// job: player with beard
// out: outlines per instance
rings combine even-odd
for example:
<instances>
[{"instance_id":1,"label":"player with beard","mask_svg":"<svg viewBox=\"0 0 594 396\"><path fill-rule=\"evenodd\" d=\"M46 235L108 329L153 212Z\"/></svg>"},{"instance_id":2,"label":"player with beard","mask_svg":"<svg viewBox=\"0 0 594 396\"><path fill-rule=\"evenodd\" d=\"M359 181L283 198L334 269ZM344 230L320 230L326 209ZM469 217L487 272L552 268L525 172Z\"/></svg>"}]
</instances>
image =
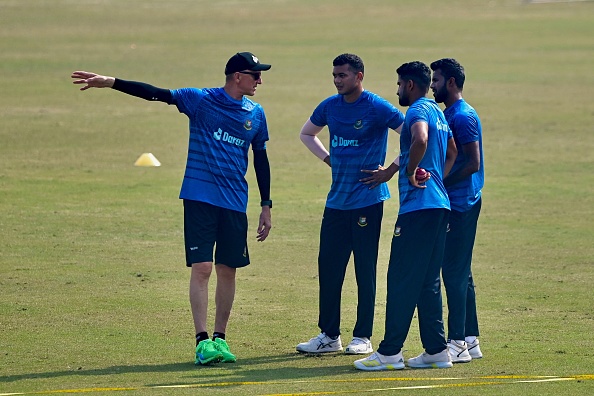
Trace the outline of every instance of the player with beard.
<instances>
[{"instance_id":1,"label":"player with beard","mask_svg":"<svg viewBox=\"0 0 594 396\"><path fill-rule=\"evenodd\" d=\"M399 105L408 107L400 139L400 160L399 185L400 207L393 234L387 278L387 300L384 338L377 351L368 357L354 362L356 369L371 371L404 369L405 365L402 350L407 337L414 313L417 308L421 339L425 352L414 358L408 359L407 366L417 368L452 368L444 332L440 277L450 205L443 181L450 170L456 157L456 147L444 115L436 102L425 97L430 85L431 73L428 66L417 61L401 65L397 70ZM424 168L431 176L419 181L416 177L417 168Z\"/></svg>"},{"instance_id":2,"label":"player with beard","mask_svg":"<svg viewBox=\"0 0 594 396\"><path fill-rule=\"evenodd\" d=\"M482 201L482 188L484 184L484 173L481 122L474 108L467 103L462 96L465 79L465 70L455 59L445 58L433 62L430 66L433 71L431 88L436 102L446 105L444 113L452 132L458 152L451 173L443 180L451 203L451 209L442 272L443 280L447 297L448 313L448 349L453 362L466 362L482 357L478 339L479 331L476 304L475 286L471 268L473 248Z\"/></svg>"}]
</instances>

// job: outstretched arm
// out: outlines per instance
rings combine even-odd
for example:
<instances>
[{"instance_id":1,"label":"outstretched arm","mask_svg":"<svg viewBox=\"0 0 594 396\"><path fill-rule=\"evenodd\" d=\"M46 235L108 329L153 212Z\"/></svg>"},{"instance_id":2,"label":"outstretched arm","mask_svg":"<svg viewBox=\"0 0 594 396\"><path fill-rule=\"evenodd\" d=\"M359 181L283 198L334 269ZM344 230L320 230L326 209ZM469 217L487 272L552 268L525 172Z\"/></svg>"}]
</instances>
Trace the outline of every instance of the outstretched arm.
<instances>
[{"instance_id":1,"label":"outstretched arm","mask_svg":"<svg viewBox=\"0 0 594 396\"><path fill-rule=\"evenodd\" d=\"M71 78L79 79L72 82L75 84L86 84L86 86L80 87L81 92L90 88L112 88L115 81L114 77L99 75L95 73L83 71L76 71L72 73Z\"/></svg>"},{"instance_id":2,"label":"outstretched arm","mask_svg":"<svg viewBox=\"0 0 594 396\"><path fill-rule=\"evenodd\" d=\"M151 101L161 101L169 104L173 104L173 98L170 90L156 87L145 83L118 79L110 76L105 76L90 72L82 71L76 71L72 73L71 77L78 80L73 81L74 84L87 84L79 89L82 91L92 88L112 88L127 94Z\"/></svg>"}]
</instances>

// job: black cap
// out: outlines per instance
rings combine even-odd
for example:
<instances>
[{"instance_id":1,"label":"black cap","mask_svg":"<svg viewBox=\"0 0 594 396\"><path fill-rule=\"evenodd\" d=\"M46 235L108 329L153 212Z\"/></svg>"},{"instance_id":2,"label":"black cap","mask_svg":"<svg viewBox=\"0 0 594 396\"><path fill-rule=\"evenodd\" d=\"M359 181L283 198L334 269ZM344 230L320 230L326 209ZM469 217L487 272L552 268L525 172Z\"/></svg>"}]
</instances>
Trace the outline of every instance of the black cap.
<instances>
[{"instance_id":1,"label":"black cap","mask_svg":"<svg viewBox=\"0 0 594 396\"><path fill-rule=\"evenodd\" d=\"M225 75L231 74L237 72L245 70L256 71L265 71L270 69L272 65L266 64L262 64L256 56L249 52L240 52L231 57L227 63L225 69Z\"/></svg>"}]
</instances>

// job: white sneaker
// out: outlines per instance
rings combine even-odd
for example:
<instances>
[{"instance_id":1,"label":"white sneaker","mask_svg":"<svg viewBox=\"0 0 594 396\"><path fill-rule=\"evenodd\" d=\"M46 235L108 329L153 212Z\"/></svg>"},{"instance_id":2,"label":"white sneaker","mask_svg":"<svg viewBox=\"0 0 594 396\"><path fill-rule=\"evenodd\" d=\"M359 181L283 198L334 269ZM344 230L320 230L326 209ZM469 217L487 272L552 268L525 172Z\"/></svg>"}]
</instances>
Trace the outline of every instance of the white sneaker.
<instances>
[{"instance_id":1,"label":"white sneaker","mask_svg":"<svg viewBox=\"0 0 594 396\"><path fill-rule=\"evenodd\" d=\"M399 370L404 369L405 367L403 356L401 351L396 355L387 356L379 354L380 353L376 352L369 356L369 357L357 360L354 363L354 367L357 369L367 371Z\"/></svg>"},{"instance_id":2,"label":"white sneaker","mask_svg":"<svg viewBox=\"0 0 594 396\"><path fill-rule=\"evenodd\" d=\"M319 335L313 338L306 342L301 343L296 346L296 351L304 353L316 353L335 352L343 350L340 337L339 335L335 340L329 337L324 333L320 333Z\"/></svg>"},{"instance_id":3,"label":"white sneaker","mask_svg":"<svg viewBox=\"0 0 594 396\"><path fill-rule=\"evenodd\" d=\"M353 337L352 341L346 346L344 353L347 354L369 354L373 352L373 348L369 339L367 338Z\"/></svg>"},{"instance_id":4,"label":"white sneaker","mask_svg":"<svg viewBox=\"0 0 594 396\"><path fill-rule=\"evenodd\" d=\"M471 362L472 358L469 352L466 342L461 340L450 340L447 345L447 349L451 359L452 363L464 363Z\"/></svg>"},{"instance_id":5,"label":"white sneaker","mask_svg":"<svg viewBox=\"0 0 594 396\"><path fill-rule=\"evenodd\" d=\"M480 349L479 344L479 340L477 337L474 342L470 343L471 342L467 342L468 351L472 359L479 359L483 357L483 355Z\"/></svg>"},{"instance_id":6,"label":"white sneaker","mask_svg":"<svg viewBox=\"0 0 594 396\"><path fill-rule=\"evenodd\" d=\"M409 367L414 368L449 368L453 367L447 348L441 352L436 354L430 355L425 352L414 358L408 359L407 363Z\"/></svg>"}]
</instances>

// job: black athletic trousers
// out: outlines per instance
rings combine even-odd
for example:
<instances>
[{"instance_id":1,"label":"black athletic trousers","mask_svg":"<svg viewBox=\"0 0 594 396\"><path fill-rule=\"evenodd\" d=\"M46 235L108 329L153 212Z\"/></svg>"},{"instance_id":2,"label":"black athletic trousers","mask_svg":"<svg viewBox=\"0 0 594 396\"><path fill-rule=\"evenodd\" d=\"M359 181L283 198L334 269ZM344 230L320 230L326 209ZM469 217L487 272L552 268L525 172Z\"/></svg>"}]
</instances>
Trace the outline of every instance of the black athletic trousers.
<instances>
[{"instance_id":1,"label":"black athletic trousers","mask_svg":"<svg viewBox=\"0 0 594 396\"><path fill-rule=\"evenodd\" d=\"M319 282L319 318L318 325L323 333L331 337L340 335L341 307L341 293L347 267L352 252L354 259L354 265L358 291L357 318L353 333L354 337L371 337L373 326L376 290L376 271L379 243L383 213L383 202L362 208L350 210L340 210L325 208L320 231L320 246L318 260Z\"/></svg>"},{"instance_id":2,"label":"black athletic trousers","mask_svg":"<svg viewBox=\"0 0 594 396\"><path fill-rule=\"evenodd\" d=\"M474 285L471 268L472 256L478 220L480 213L482 201L480 199L471 209L465 212L452 211L449 218L449 230L446 235L446 243L442 274L447 297L448 313L448 338L455 340L464 340L466 336L478 336L479 334Z\"/></svg>"},{"instance_id":3,"label":"black athletic trousers","mask_svg":"<svg viewBox=\"0 0 594 396\"><path fill-rule=\"evenodd\" d=\"M425 209L398 215L392 241L387 280L387 297L385 331L384 340L379 344L378 352L384 355L395 355L401 350L407 337L415 309L417 308L421 340L424 348L429 354L439 353L447 347L444 331L440 275L444 252L449 210L443 209Z\"/></svg>"}]
</instances>

